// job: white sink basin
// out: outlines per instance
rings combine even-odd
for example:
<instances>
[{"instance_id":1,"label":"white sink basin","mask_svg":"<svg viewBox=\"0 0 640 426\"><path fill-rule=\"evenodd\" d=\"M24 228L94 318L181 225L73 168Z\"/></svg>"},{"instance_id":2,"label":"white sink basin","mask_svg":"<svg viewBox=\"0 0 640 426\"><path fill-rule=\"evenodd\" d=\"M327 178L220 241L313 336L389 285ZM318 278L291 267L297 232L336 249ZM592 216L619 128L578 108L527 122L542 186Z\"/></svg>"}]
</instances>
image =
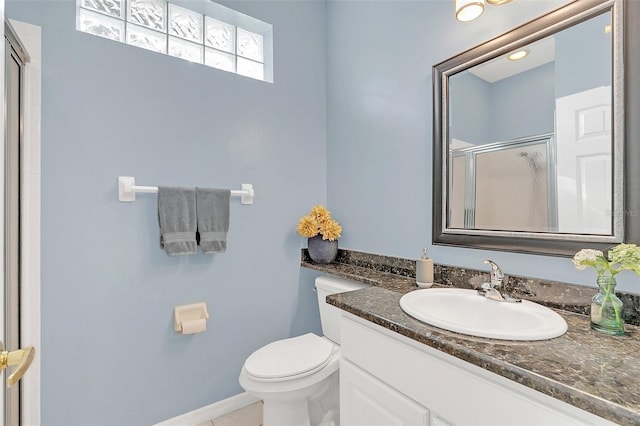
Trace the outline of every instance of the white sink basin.
<instances>
[{"instance_id":1,"label":"white sink basin","mask_svg":"<svg viewBox=\"0 0 640 426\"><path fill-rule=\"evenodd\" d=\"M412 291L404 295L400 300L400 306L407 314L428 324L451 331L474 336L505 340L531 341L548 339L560 336L567 331L567 323L562 317L552 310L539 304L524 300L519 303L511 303L492 300L477 294L476 290L435 288Z\"/></svg>"}]
</instances>

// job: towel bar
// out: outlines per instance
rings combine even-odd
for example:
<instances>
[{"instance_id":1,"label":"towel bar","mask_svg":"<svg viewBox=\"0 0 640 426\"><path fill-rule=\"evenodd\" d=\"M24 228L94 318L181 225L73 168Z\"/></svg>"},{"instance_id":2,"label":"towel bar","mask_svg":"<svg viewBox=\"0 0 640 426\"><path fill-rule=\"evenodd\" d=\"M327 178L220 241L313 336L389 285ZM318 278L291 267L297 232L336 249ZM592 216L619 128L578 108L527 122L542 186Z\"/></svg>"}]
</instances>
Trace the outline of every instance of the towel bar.
<instances>
[{"instance_id":1,"label":"towel bar","mask_svg":"<svg viewBox=\"0 0 640 426\"><path fill-rule=\"evenodd\" d=\"M124 202L130 202L135 201L135 193L158 193L158 186L139 186L135 185L135 178L132 177L118 176L119 201ZM252 184L241 184L241 190L231 190L231 196L241 197L241 204L253 204L254 192Z\"/></svg>"}]
</instances>

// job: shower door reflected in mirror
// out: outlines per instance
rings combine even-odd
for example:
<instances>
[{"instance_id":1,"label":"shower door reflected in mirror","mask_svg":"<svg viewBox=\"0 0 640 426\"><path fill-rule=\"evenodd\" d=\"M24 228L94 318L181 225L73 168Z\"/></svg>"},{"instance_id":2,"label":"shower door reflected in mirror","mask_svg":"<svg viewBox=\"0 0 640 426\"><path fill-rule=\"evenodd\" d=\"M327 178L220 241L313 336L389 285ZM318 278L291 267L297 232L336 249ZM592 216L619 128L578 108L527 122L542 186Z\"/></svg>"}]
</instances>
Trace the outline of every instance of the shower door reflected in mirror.
<instances>
[{"instance_id":1,"label":"shower door reflected in mirror","mask_svg":"<svg viewBox=\"0 0 640 426\"><path fill-rule=\"evenodd\" d=\"M448 221L451 228L546 232L553 232L557 230L556 199L555 193L554 140L552 135L543 135L536 137L463 149L452 150L449 182L451 198Z\"/></svg>"}]
</instances>

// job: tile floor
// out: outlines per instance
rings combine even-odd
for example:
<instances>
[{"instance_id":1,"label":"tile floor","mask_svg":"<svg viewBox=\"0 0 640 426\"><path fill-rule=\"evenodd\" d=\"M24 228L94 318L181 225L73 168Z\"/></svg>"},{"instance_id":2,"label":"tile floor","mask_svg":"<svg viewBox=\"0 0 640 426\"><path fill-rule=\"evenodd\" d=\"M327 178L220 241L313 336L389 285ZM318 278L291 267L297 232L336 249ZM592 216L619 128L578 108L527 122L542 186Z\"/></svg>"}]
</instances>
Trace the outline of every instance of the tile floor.
<instances>
[{"instance_id":1,"label":"tile floor","mask_svg":"<svg viewBox=\"0 0 640 426\"><path fill-rule=\"evenodd\" d=\"M262 416L263 404L261 400L255 403L211 420L200 424L197 426L262 426Z\"/></svg>"}]
</instances>

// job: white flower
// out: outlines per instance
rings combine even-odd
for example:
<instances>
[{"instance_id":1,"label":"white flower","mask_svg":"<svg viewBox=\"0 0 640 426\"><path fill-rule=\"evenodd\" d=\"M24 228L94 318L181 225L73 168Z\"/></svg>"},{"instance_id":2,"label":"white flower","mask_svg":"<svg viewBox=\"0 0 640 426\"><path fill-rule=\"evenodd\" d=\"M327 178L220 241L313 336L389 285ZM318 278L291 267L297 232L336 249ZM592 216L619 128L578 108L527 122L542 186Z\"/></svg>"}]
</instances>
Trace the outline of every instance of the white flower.
<instances>
[{"instance_id":1,"label":"white flower","mask_svg":"<svg viewBox=\"0 0 640 426\"><path fill-rule=\"evenodd\" d=\"M588 266L594 267L599 277L608 274L612 277L624 270L631 270L640 276L640 247L635 244L629 244L621 243L611 249L608 254L608 259L604 257L603 252L598 250L588 249L582 249L574 256L573 263L577 269L583 270Z\"/></svg>"},{"instance_id":2,"label":"white flower","mask_svg":"<svg viewBox=\"0 0 640 426\"><path fill-rule=\"evenodd\" d=\"M599 250L589 249L582 249L574 256L573 261L574 264L577 269L582 270L586 269L587 266L594 266L598 259L603 257L603 252Z\"/></svg>"}]
</instances>

